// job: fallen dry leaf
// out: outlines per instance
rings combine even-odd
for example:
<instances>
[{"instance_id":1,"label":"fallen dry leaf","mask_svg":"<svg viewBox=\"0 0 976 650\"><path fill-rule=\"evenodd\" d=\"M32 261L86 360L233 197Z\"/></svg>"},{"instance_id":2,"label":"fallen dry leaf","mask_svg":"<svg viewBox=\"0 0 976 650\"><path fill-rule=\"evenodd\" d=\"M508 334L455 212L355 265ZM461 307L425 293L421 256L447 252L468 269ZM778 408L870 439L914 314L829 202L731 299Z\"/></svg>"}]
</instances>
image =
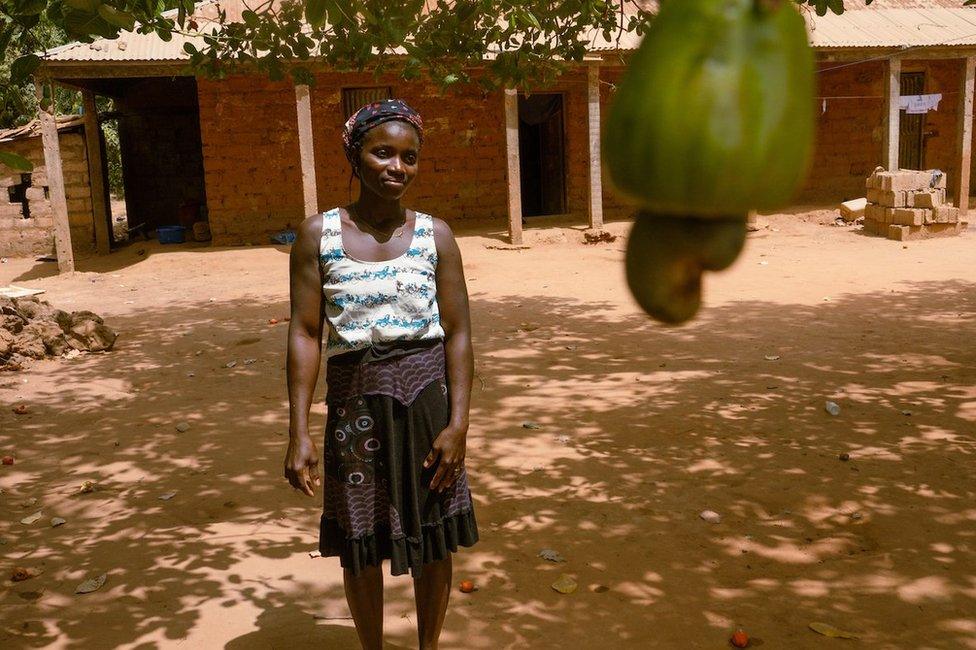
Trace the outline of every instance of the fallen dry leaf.
<instances>
[{"instance_id":1,"label":"fallen dry leaf","mask_svg":"<svg viewBox=\"0 0 976 650\"><path fill-rule=\"evenodd\" d=\"M810 629L820 634L832 638L853 639L857 639L861 638L857 634L837 628L828 624L820 622L811 622L809 625Z\"/></svg>"},{"instance_id":2,"label":"fallen dry leaf","mask_svg":"<svg viewBox=\"0 0 976 650\"><path fill-rule=\"evenodd\" d=\"M12 570L11 575L11 580L15 582L19 582L27 580L37 576L41 574L41 570L33 567L17 567Z\"/></svg>"},{"instance_id":3,"label":"fallen dry leaf","mask_svg":"<svg viewBox=\"0 0 976 650\"><path fill-rule=\"evenodd\" d=\"M22 519L21 518L21 523L25 525L29 525L34 523L38 521L42 516L42 512L39 511Z\"/></svg>"},{"instance_id":4,"label":"fallen dry leaf","mask_svg":"<svg viewBox=\"0 0 976 650\"><path fill-rule=\"evenodd\" d=\"M564 557L557 551L553 549L543 549L538 553L538 557L539 557L548 561L557 563L566 561Z\"/></svg>"},{"instance_id":5,"label":"fallen dry leaf","mask_svg":"<svg viewBox=\"0 0 976 650\"><path fill-rule=\"evenodd\" d=\"M93 592L101 588L105 583L107 579L107 574L102 574L96 577L91 578L78 585L75 591L76 594L85 594Z\"/></svg>"},{"instance_id":6,"label":"fallen dry leaf","mask_svg":"<svg viewBox=\"0 0 976 650\"><path fill-rule=\"evenodd\" d=\"M577 591L578 585L576 581L573 578L566 574L562 574L551 586L551 588L560 593L565 594L571 594Z\"/></svg>"}]
</instances>

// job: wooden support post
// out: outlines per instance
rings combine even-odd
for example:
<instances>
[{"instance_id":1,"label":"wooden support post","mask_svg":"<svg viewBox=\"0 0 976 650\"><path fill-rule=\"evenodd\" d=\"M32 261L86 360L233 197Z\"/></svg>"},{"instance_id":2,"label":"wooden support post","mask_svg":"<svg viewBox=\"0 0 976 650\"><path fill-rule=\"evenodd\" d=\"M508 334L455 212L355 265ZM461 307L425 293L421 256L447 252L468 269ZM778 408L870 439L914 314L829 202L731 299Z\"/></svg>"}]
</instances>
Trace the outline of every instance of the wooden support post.
<instances>
[{"instance_id":1,"label":"wooden support post","mask_svg":"<svg viewBox=\"0 0 976 650\"><path fill-rule=\"evenodd\" d=\"M55 245L60 273L73 273L75 268L68 215L56 117L54 86L46 79L35 77L35 89L39 102L39 118L41 126L43 149L50 199L53 215L55 235ZM50 104L46 109L43 90L45 84L50 86Z\"/></svg>"},{"instance_id":2,"label":"wooden support post","mask_svg":"<svg viewBox=\"0 0 976 650\"><path fill-rule=\"evenodd\" d=\"M109 218L105 200L105 179L103 175L101 137L94 92L84 89L82 93L84 116L84 128L89 175L89 185L93 210L94 228L97 252L101 255L110 254L111 240L109 232Z\"/></svg>"},{"instance_id":3,"label":"wooden support post","mask_svg":"<svg viewBox=\"0 0 976 650\"><path fill-rule=\"evenodd\" d=\"M590 229L602 229L604 224L603 215L601 160L600 142L601 138L600 97L599 79L601 68L597 65L591 64L588 68L588 124L589 146L589 202L588 211Z\"/></svg>"},{"instance_id":4,"label":"wooden support post","mask_svg":"<svg viewBox=\"0 0 976 650\"><path fill-rule=\"evenodd\" d=\"M306 216L318 213L317 187L316 183L310 96L310 91L308 85L295 85L298 130L304 203Z\"/></svg>"},{"instance_id":5,"label":"wooden support post","mask_svg":"<svg viewBox=\"0 0 976 650\"><path fill-rule=\"evenodd\" d=\"M959 209L960 217L966 216L968 209L970 190L970 180L974 111L974 91L976 91L976 56L969 56L963 60L964 64L964 72L960 86L960 102L958 110L958 147L960 163L960 168L957 186L956 205Z\"/></svg>"},{"instance_id":6,"label":"wooden support post","mask_svg":"<svg viewBox=\"0 0 976 650\"><path fill-rule=\"evenodd\" d=\"M892 171L899 169L899 151L900 111L899 104L901 76L901 60L895 56L888 60L885 87L886 104L883 164L887 170Z\"/></svg>"},{"instance_id":7,"label":"wooden support post","mask_svg":"<svg viewBox=\"0 0 976 650\"><path fill-rule=\"evenodd\" d=\"M521 245L523 241L522 230L521 187L519 144L518 95L517 90L505 88L504 93L504 102L506 137L508 200L509 231L510 241L512 245Z\"/></svg>"}]
</instances>

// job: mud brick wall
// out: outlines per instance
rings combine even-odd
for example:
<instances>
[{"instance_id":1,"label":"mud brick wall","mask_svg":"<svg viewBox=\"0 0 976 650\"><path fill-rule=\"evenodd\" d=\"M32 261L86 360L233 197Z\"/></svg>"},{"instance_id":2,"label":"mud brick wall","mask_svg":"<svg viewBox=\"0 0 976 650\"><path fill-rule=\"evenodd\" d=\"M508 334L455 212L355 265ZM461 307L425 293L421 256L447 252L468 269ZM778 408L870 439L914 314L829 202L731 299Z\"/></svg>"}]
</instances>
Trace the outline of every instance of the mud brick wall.
<instances>
[{"instance_id":1,"label":"mud brick wall","mask_svg":"<svg viewBox=\"0 0 976 650\"><path fill-rule=\"evenodd\" d=\"M805 186L796 199L804 203L831 203L864 196L864 180L883 160L883 134L886 105L884 97L885 62L868 62L827 71L839 63L820 63L817 94L821 97L851 97L847 99L827 99L827 112L821 112L822 100L817 100L817 134L812 169ZM942 93L943 97L938 109L925 114L922 132L928 132L923 151L923 169L938 168L948 173L949 194L954 196L958 174L957 111L960 100L959 93L962 65L962 59L944 60L906 60L902 62L902 72L925 72L925 94Z\"/></svg>"},{"instance_id":2,"label":"mud brick wall","mask_svg":"<svg viewBox=\"0 0 976 650\"><path fill-rule=\"evenodd\" d=\"M614 192L611 180L603 173L603 196L604 216L605 220L626 218L632 216L635 210L634 206L621 196ZM602 67L600 72L601 104L601 123L605 125L615 88L619 83L624 71L624 66L614 66L612 67Z\"/></svg>"},{"instance_id":3,"label":"mud brick wall","mask_svg":"<svg viewBox=\"0 0 976 650\"><path fill-rule=\"evenodd\" d=\"M350 169L342 150L340 132L345 119L342 104L342 88L387 86L424 115L425 139L419 176L407 194L407 204L454 223L464 220L490 220L503 227L507 220L507 187L503 92L466 87L441 95L436 86L425 82L407 82L393 75L375 77L370 73L318 73L311 97L318 204L322 210L347 203L358 191L358 183L349 184ZM215 244L266 243L270 233L297 225L304 217L294 88L290 83L274 83L260 77L240 77L219 80L198 79L200 122L208 209ZM543 91L564 94L567 212L583 223L587 219L588 191L587 89L585 68L565 74L556 85ZM629 211L612 193L604 181L605 217L624 217ZM612 93L610 83L601 84L602 116L604 120ZM603 78L609 82L619 77L620 67L602 71Z\"/></svg>"},{"instance_id":4,"label":"mud brick wall","mask_svg":"<svg viewBox=\"0 0 976 650\"><path fill-rule=\"evenodd\" d=\"M258 75L233 77L223 80L198 79L199 118L208 213L214 243L219 245L249 242L267 243L267 234L300 223L304 216L295 93L290 83L272 81Z\"/></svg>"},{"instance_id":5,"label":"mud brick wall","mask_svg":"<svg viewBox=\"0 0 976 650\"><path fill-rule=\"evenodd\" d=\"M797 197L798 201L815 203L839 201L864 196L864 180L882 161L882 128L885 104L883 99L885 67L884 62L870 62L818 73L817 95L821 97L855 97L851 99L827 99L827 111L822 113L822 99L816 102L816 139L811 171L806 184ZM836 63L821 64L820 69L835 67Z\"/></svg>"},{"instance_id":6,"label":"mud brick wall","mask_svg":"<svg viewBox=\"0 0 976 650\"><path fill-rule=\"evenodd\" d=\"M422 82L406 82L394 76L383 76L378 79L369 74L324 73L319 75L311 93L314 146L319 207L323 210L346 203L358 193L358 182L353 181L351 193L349 188L350 168L342 150L340 134L342 125L348 116L343 114L342 88L390 86L393 96L402 98L424 116L425 138L420 160L420 173L407 194L406 204L451 222L463 219L492 219L504 217L507 204L506 165L502 99L500 93L482 93L478 88L464 88L441 97L436 87Z\"/></svg>"},{"instance_id":7,"label":"mud brick wall","mask_svg":"<svg viewBox=\"0 0 976 650\"><path fill-rule=\"evenodd\" d=\"M954 197L957 190L959 164L958 139L958 111L960 100L959 90L963 71L963 59L956 60L908 61L903 63L903 72L925 71L925 84L924 93L942 93L943 97L937 111L931 111L926 114L923 124L923 132L930 132L930 136L924 138L924 169L940 169L947 173L947 189L950 197Z\"/></svg>"},{"instance_id":8,"label":"mud brick wall","mask_svg":"<svg viewBox=\"0 0 976 650\"><path fill-rule=\"evenodd\" d=\"M16 257L52 254L54 250L54 225L41 137L37 136L4 144L5 148L29 159L34 165L34 171L26 176L30 176L30 185L26 190L27 209L25 217L24 203L9 203L9 188L22 183L22 175L0 164L0 256ZM73 250L76 256L83 257L94 253L94 221L87 161L83 130L61 133L59 138Z\"/></svg>"},{"instance_id":9,"label":"mud brick wall","mask_svg":"<svg viewBox=\"0 0 976 650\"><path fill-rule=\"evenodd\" d=\"M507 221L507 188L503 93L498 91L486 93L475 87L464 87L443 96L432 83L406 82L392 76L375 79L372 75L320 74L312 91L312 101L318 198L322 210L349 201L349 166L342 152L339 136L341 127L347 116L342 115L342 88L389 85L394 96L402 97L425 118L425 142L421 159L421 172L408 194L408 204L451 222L468 219ZM567 73L544 92L562 94L564 107L564 131L567 213L585 220L588 201L588 156L586 86L586 70ZM354 181L352 198L357 190Z\"/></svg>"}]
</instances>

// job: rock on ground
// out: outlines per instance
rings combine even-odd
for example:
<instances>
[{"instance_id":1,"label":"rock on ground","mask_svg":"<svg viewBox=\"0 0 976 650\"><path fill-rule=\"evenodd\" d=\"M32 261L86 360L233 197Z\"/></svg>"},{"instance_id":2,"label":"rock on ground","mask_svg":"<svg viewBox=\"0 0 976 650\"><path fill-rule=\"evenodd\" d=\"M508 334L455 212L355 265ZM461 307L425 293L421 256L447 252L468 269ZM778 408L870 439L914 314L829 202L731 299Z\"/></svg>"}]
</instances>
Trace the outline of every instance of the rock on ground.
<instances>
[{"instance_id":1,"label":"rock on ground","mask_svg":"<svg viewBox=\"0 0 976 650\"><path fill-rule=\"evenodd\" d=\"M73 350L88 352L111 350L118 336L98 314L85 310L68 313L34 297L15 299L0 297L0 370L20 370L28 360L61 356Z\"/></svg>"}]
</instances>

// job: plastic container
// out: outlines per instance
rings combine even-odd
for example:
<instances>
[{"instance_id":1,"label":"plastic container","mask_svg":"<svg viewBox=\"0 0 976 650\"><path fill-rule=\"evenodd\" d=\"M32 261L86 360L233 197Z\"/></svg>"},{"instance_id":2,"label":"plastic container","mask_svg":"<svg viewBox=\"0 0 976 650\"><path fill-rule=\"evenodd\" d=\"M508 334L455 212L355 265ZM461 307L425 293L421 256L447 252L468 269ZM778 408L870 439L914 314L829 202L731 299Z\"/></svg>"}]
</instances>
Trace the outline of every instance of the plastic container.
<instances>
[{"instance_id":1,"label":"plastic container","mask_svg":"<svg viewBox=\"0 0 976 650\"><path fill-rule=\"evenodd\" d=\"M157 233L158 241L162 244L176 244L185 242L185 228L182 226L162 226L157 228Z\"/></svg>"},{"instance_id":2,"label":"plastic container","mask_svg":"<svg viewBox=\"0 0 976 650\"><path fill-rule=\"evenodd\" d=\"M284 230L271 235L271 241L278 244L285 245L293 244L296 240L297 236L296 232L292 230Z\"/></svg>"}]
</instances>

